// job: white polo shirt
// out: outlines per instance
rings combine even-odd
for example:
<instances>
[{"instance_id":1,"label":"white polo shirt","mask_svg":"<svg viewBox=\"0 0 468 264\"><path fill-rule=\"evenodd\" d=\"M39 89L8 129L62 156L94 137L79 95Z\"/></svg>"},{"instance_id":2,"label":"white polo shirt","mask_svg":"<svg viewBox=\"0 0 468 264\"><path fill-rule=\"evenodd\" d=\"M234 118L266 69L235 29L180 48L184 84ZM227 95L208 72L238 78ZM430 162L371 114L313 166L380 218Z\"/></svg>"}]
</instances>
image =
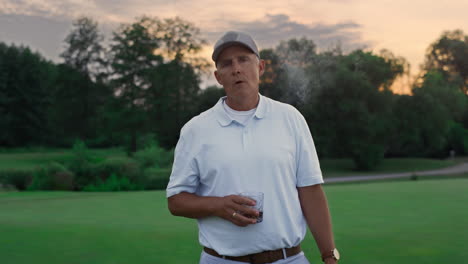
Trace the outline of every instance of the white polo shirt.
<instances>
[{"instance_id":1,"label":"white polo shirt","mask_svg":"<svg viewBox=\"0 0 468 264\"><path fill-rule=\"evenodd\" d=\"M293 107L287 104L281 103L260 95L260 100L254 115L244 126L230 118L222 104L225 98L221 98L214 107L193 118L182 128L180 138L175 150L175 159L167 190L167 198L182 192L194 193L201 196L224 196L249 191L260 191L264 193L264 203L263 222L245 227L239 227L219 217L209 217L198 219L199 233L199 240L202 245L214 249L221 255L240 256L263 251L296 246L302 241L306 233L307 227L301 208L296 187L300 187L324 183L312 137L304 117Z\"/></svg>"}]
</instances>

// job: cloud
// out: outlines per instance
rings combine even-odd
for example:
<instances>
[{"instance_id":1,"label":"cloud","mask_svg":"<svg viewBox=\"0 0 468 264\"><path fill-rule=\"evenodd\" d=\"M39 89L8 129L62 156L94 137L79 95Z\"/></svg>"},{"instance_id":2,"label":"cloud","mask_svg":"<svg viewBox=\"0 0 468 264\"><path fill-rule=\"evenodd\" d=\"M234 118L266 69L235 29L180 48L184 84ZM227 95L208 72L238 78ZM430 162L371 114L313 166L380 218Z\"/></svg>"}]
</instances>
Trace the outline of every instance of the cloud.
<instances>
[{"instance_id":1,"label":"cloud","mask_svg":"<svg viewBox=\"0 0 468 264\"><path fill-rule=\"evenodd\" d=\"M361 25L351 21L333 24L324 24L320 23L312 25L304 24L291 20L290 17L284 14L268 14L261 19L246 22L236 21L228 21L225 30L237 30L249 33L255 38L261 48L272 48L278 44L281 40L287 40L293 38L298 38L305 37L314 41L320 49L328 49L340 44L345 51L360 48L369 47L371 43L362 39L360 31ZM210 32L206 32L205 36L213 43L222 35L224 31L214 31Z\"/></svg>"},{"instance_id":2,"label":"cloud","mask_svg":"<svg viewBox=\"0 0 468 264\"><path fill-rule=\"evenodd\" d=\"M164 11L172 5L164 0L134 0L130 1L126 0L88 0L84 1L80 0L0 0L0 15L21 15L42 17L51 18L56 18L72 20L80 16L85 15L94 18L101 23L119 23L128 22L136 17L144 14L155 13L152 11Z\"/></svg>"},{"instance_id":3,"label":"cloud","mask_svg":"<svg viewBox=\"0 0 468 264\"><path fill-rule=\"evenodd\" d=\"M18 15L0 15L0 41L8 43L14 43L17 45L24 45L30 47L32 50L37 51L48 59L56 61L58 60L58 55L63 49L63 41L72 24L68 21L54 19L36 16Z\"/></svg>"},{"instance_id":4,"label":"cloud","mask_svg":"<svg viewBox=\"0 0 468 264\"><path fill-rule=\"evenodd\" d=\"M344 51L370 46L369 42L364 41L361 37L362 26L352 21L332 24L319 23L311 24L301 23L282 13L275 14L257 15L266 13L256 9L249 14L248 18L241 16L245 11L245 7L227 16L224 10L232 11L230 7L224 7L218 11L202 8L213 4L211 0L200 0L192 2L187 0L168 1L158 0L136 0L130 1L124 0L0 0L0 41L5 41L25 44L37 49L50 59L57 60L63 46L63 40L72 26L72 22L79 16L84 15L88 16L99 22L100 29L105 35L108 40L111 36L111 32L117 28L121 22L132 22L135 17L145 14L163 17L173 17L177 15L192 22L200 27L202 35L213 44L225 30L235 29L251 33L255 38L261 48L273 48L282 40L304 37L311 39L316 43L319 49L327 49L340 44Z\"/></svg>"},{"instance_id":5,"label":"cloud","mask_svg":"<svg viewBox=\"0 0 468 264\"><path fill-rule=\"evenodd\" d=\"M94 1L68 0L46 0L48 1L40 0L3 0L0 4L0 14L9 15L13 14L18 15L23 15L41 17L48 17L46 18L54 17L64 19L77 16L81 13L91 12L91 14L96 14L95 11L96 6Z\"/></svg>"},{"instance_id":6,"label":"cloud","mask_svg":"<svg viewBox=\"0 0 468 264\"><path fill-rule=\"evenodd\" d=\"M70 25L73 20L83 14L95 19L105 28L116 28L120 23L133 21L135 17L145 14L158 14L162 17L179 15L200 25L202 33L213 44L225 30L235 29L251 33L255 38L261 48L272 48L282 40L304 37L311 39L316 43L319 49L328 49L339 44L344 51L371 46L369 42L364 41L361 37L362 26L352 21L333 24L318 23L314 24L306 24L292 20L288 15L282 13L276 14L267 14L255 20L256 14L265 14L263 9L254 8L249 18L241 16L245 13L245 8L235 9L238 5L226 4L216 12L200 7L213 5L212 0L199 0L194 2L186 0L169 1L159 0L135 0L131 1L123 0L0 0L0 15L17 15L61 21L68 21ZM230 15L226 17L226 10L230 10ZM105 33L110 33L111 29L105 29ZM9 27L17 27L11 23Z\"/></svg>"}]
</instances>

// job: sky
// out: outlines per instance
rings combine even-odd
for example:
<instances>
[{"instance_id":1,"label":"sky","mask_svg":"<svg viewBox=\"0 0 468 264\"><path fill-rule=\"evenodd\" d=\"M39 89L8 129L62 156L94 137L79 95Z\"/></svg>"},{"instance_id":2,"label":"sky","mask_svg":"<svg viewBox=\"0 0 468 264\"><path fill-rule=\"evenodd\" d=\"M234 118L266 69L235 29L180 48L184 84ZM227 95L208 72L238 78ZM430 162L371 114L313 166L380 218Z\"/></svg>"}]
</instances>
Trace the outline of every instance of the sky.
<instances>
[{"instance_id":1,"label":"sky","mask_svg":"<svg viewBox=\"0 0 468 264\"><path fill-rule=\"evenodd\" d=\"M410 62L412 75L417 74L424 59L424 55L430 44L437 40L444 31L458 29L468 34L468 0L458 0L435 1L429 0L373 0L279 0L259 1L248 0L226 1L199 0L48 0L0 0L0 42L22 44L39 52L47 58L56 62L60 62L59 54L63 51L63 40L71 29L73 20L82 15L89 16L98 22L102 31L109 37L111 32L117 28L119 24L132 22L141 15L155 16L162 18L180 17L191 22L201 30L202 35L209 43L203 54L209 58L210 51L215 41L227 30L240 30L251 34L256 40L260 49L273 48L282 40L305 37L314 41L321 51L340 45L345 52L360 48L377 53L382 49L387 49L397 56L402 56Z\"/></svg>"}]
</instances>

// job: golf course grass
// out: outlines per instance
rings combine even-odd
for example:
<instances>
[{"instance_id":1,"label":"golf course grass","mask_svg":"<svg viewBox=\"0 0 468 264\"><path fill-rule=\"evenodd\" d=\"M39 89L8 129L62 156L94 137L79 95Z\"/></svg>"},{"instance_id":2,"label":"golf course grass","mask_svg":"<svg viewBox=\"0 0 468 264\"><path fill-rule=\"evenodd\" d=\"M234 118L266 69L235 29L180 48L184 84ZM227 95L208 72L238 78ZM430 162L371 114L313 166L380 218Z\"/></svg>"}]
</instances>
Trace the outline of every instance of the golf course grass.
<instances>
[{"instance_id":1,"label":"golf course grass","mask_svg":"<svg viewBox=\"0 0 468 264\"><path fill-rule=\"evenodd\" d=\"M197 263L201 248L198 244L196 220L171 216L167 209L164 191L143 192L91 193L56 192L0 192L0 264L42 263L53 264L58 263L71 264L142 263L162 264L171 263ZM468 178L461 179L409 181L325 186L333 218L336 241L345 263L463 263L468 257L468 252L463 248L468 242L468 231L466 227L468 216L466 205L468 201ZM321 263L312 238L309 233L302 245L311 263Z\"/></svg>"},{"instance_id":2,"label":"golf course grass","mask_svg":"<svg viewBox=\"0 0 468 264\"><path fill-rule=\"evenodd\" d=\"M447 159L443 160L437 159L413 158L386 158L381 163L371 170L367 171L356 171L354 162L350 159L325 159L319 160L324 177L341 177L357 175L371 175L391 173L408 172L434 170L443 168L455 165L460 162L466 162L464 161L458 161Z\"/></svg>"},{"instance_id":3,"label":"golf course grass","mask_svg":"<svg viewBox=\"0 0 468 264\"><path fill-rule=\"evenodd\" d=\"M351 159L321 159L320 162L324 177L339 177L357 175L373 175L377 174L405 172L431 170L443 168L455 165L458 161L450 160L427 159L421 158L392 158L385 159L376 167L369 171L357 171L353 162ZM69 149L41 149L36 151L19 151L0 152L0 171L9 170L30 170L40 166L45 165L53 161L65 163L73 158L73 152ZM121 157L126 155L122 148L110 148L108 149L90 149L90 154L94 157L103 159L107 157ZM466 162L464 159L459 162Z\"/></svg>"},{"instance_id":4,"label":"golf course grass","mask_svg":"<svg viewBox=\"0 0 468 264\"><path fill-rule=\"evenodd\" d=\"M63 163L68 161L72 159L74 154L71 149L43 149L45 150L31 151L18 151L0 152L0 170L15 169L19 169L24 170L33 169L38 166L45 165L50 162L54 161ZM98 158L113 157L119 157L127 155L122 149L118 148L110 148L106 149L92 149L89 151L91 155Z\"/></svg>"}]
</instances>

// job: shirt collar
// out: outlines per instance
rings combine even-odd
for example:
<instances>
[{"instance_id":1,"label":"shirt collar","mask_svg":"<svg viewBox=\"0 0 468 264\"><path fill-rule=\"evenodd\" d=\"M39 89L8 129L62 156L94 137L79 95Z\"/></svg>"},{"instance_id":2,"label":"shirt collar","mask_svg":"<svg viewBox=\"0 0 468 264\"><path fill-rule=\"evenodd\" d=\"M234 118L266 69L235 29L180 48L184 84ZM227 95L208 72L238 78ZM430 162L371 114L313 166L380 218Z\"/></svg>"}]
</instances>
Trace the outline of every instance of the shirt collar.
<instances>
[{"instance_id":1,"label":"shirt collar","mask_svg":"<svg viewBox=\"0 0 468 264\"><path fill-rule=\"evenodd\" d=\"M222 103L226 98L228 96L223 96L225 97L220 98L214 108L219 124L224 127L229 125L234 121L227 113L223 107ZM266 98L260 94L259 95L259 102L256 110L254 116L260 119L264 118L266 113Z\"/></svg>"}]
</instances>

